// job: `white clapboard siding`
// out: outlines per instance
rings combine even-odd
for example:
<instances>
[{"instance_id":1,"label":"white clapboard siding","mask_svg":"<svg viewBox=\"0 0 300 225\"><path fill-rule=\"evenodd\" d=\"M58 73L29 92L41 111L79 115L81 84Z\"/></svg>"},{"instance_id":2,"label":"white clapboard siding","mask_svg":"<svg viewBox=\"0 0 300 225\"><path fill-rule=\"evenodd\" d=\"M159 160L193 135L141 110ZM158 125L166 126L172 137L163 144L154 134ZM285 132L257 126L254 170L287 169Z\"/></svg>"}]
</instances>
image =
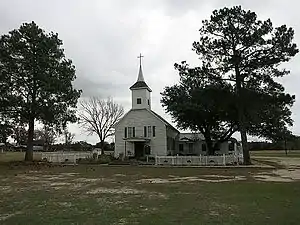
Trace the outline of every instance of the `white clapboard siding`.
<instances>
[{"instance_id":1,"label":"white clapboard siding","mask_svg":"<svg viewBox=\"0 0 300 225\"><path fill-rule=\"evenodd\" d=\"M144 126L155 126L155 138L152 134L149 138L151 139L150 143L151 147L151 155L167 155L166 148L166 125L159 119L146 109L139 109L137 110L132 110L128 112L125 116L125 118L120 121L117 125L115 131L115 156L117 157L121 154L125 154L125 140L123 140L124 136L124 131L125 127L135 127L135 137L144 137ZM134 144L127 141L126 144L126 152L130 151L130 152L134 153Z\"/></svg>"}]
</instances>

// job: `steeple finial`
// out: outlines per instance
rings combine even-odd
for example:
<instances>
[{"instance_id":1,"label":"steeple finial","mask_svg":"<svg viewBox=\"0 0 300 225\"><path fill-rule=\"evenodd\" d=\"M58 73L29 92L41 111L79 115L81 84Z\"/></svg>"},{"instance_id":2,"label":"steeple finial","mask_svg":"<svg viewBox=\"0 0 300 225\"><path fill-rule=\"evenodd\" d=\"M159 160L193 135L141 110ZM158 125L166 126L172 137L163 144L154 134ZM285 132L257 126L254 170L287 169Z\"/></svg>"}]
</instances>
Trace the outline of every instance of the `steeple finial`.
<instances>
[{"instance_id":1,"label":"steeple finial","mask_svg":"<svg viewBox=\"0 0 300 225\"><path fill-rule=\"evenodd\" d=\"M145 57L141 55L141 52L140 55L136 58L139 58L140 62L139 73L138 72L138 77L137 81L144 81L144 79L142 69L142 57Z\"/></svg>"}]
</instances>

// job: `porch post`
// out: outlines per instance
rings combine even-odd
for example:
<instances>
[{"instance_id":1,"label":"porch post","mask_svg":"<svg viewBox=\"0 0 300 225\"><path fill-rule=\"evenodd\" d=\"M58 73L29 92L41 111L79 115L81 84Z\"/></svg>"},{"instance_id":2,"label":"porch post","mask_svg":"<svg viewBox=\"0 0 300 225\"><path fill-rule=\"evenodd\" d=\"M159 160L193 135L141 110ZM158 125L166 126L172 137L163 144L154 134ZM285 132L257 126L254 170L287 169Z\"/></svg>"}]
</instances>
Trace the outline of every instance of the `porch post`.
<instances>
[{"instance_id":1,"label":"porch post","mask_svg":"<svg viewBox=\"0 0 300 225\"><path fill-rule=\"evenodd\" d=\"M127 152L126 151L126 143L127 143L125 139L125 152L124 156L126 157Z\"/></svg>"}]
</instances>

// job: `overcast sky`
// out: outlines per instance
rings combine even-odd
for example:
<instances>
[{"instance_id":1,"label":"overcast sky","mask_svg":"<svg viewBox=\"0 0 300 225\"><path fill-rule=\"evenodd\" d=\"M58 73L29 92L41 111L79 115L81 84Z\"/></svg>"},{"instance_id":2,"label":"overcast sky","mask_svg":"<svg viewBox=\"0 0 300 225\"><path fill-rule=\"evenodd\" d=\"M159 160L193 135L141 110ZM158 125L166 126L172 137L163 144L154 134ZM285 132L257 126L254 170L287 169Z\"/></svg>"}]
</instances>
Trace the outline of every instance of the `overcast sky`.
<instances>
[{"instance_id":1,"label":"overcast sky","mask_svg":"<svg viewBox=\"0 0 300 225\"><path fill-rule=\"evenodd\" d=\"M4 34L13 29L19 27L21 23L34 21L47 32L57 32L63 41L67 57L73 60L77 70L77 79L74 85L84 91L82 97L97 96L105 98L111 96L128 111L131 106L131 94L129 88L137 79L138 67L139 62L137 58L140 52L144 55L143 62L143 68L145 80L152 90L152 109L170 121L170 116L166 115L160 103L160 94L165 86L176 83L179 77L174 68L174 63L186 60L194 66L199 62L196 54L191 50L193 41L198 40L199 36L198 30L201 26L201 20L209 18L213 10L226 6L241 5L245 9L249 9L257 13L260 20L270 18L275 26L286 24L295 29L295 41L300 48L300 24L299 3L295 0L276 1L266 0L173 0L53 0L0 0L0 34ZM294 127L292 129L295 134L300 134L300 62L300 53L293 60L284 66L292 71L290 75L282 80L288 92L296 95L296 102L293 108ZM70 127L72 132L76 134L76 140L82 140L94 143L98 141L96 136L88 136L75 125Z\"/></svg>"}]
</instances>

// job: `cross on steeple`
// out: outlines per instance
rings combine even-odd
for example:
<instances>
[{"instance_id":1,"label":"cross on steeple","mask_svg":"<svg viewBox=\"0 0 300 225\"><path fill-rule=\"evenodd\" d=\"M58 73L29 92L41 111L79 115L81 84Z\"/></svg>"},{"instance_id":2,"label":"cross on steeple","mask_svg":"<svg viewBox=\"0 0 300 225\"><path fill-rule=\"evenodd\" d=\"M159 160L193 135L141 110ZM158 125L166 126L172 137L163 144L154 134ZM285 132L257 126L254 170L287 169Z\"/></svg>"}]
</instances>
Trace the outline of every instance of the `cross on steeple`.
<instances>
[{"instance_id":1,"label":"cross on steeple","mask_svg":"<svg viewBox=\"0 0 300 225\"><path fill-rule=\"evenodd\" d=\"M145 57L141 55L143 54L139 53L141 54L136 58L139 58L140 62L140 67L142 62L142 57Z\"/></svg>"}]
</instances>

